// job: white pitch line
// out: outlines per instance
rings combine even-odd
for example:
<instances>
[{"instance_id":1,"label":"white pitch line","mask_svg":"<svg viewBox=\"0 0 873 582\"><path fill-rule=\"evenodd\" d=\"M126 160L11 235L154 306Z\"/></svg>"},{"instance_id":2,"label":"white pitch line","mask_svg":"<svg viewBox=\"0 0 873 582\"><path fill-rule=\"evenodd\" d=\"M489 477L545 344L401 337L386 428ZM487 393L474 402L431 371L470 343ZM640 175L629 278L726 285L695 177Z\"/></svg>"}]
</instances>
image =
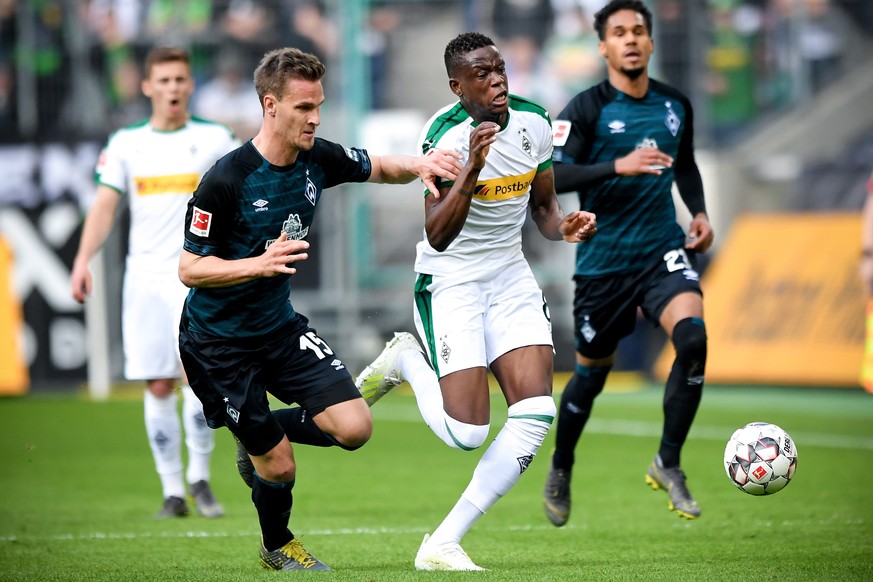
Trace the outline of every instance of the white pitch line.
<instances>
[{"instance_id":1,"label":"white pitch line","mask_svg":"<svg viewBox=\"0 0 873 582\"><path fill-rule=\"evenodd\" d=\"M873 437L858 436L798 431L790 430L783 426L795 440L800 451L809 446L816 447L857 450L873 450ZM662 430L661 421L609 420L593 418L586 425L585 434L604 434L637 437L660 437ZM726 444L730 436L739 426L721 426L693 424L689 438L722 442ZM386 407L373 414L377 423L381 420L403 422L422 422L420 416L411 412L406 408Z\"/></svg>"},{"instance_id":2,"label":"white pitch line","mask_svg":"<svg viewBox=\"0 0 873 582\"><path fill-rule=\"evenodd\" d=\"M174 532L112 532L108 533L98 532L75 534L58 534L42 537L20 536L0 536L0 542L15 542L22 539L54 541L121 540L148 539L233 538L243 538L256 537L260 535L260 531L254 529L246 531L196 531ZM417 528L405 528L379 527L377 528L359 528L315 529L306 531L306 535L323 535L327 536L348 535L421 535L432 530L425 527ZM534 525L528 524L496 528L480 527L479 530L504 531L539 531L556 530L554 526L548 524ZM561 530L588 529L585 525L577 526L569 524Z\"/></svg>"}]
</instances>

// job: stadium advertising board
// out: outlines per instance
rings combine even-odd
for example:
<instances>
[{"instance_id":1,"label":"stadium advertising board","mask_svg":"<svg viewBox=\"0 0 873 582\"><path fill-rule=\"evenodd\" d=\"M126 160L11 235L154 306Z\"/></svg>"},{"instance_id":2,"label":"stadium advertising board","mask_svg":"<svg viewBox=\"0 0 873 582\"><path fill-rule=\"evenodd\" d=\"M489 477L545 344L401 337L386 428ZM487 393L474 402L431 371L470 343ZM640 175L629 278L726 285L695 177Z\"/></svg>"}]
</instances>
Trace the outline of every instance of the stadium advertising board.
<instances>
[{"instance_id":1,"label":"stadium advertising board","mask_svg":"<svg viewBox=\"0 0 873 582\"><path fill-rule=\"evenodd\" d=\"M707 382L732 384L801 385L836 387L858 387L863 353L865 326L865 303L858 275L858 261L860 246L860 215L846 213L808 213L804 214L762 214L741 216L734 223L727 239L714 258L702 281L709 348L706 374ZM656 375L666 378L674 357L672 345L667 344L656 364Z\"/></svg>"}]
</instances>

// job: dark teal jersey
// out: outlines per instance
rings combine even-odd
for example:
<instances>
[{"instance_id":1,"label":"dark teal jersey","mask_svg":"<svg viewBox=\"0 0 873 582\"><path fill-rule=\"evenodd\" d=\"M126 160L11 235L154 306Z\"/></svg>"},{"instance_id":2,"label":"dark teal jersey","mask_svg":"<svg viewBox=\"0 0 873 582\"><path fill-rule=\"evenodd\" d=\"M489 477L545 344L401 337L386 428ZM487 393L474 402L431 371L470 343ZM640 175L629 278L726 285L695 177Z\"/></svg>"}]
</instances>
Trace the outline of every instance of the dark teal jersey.
<instances>
[{"instance_id":1,"label":"dark teal jersey","mask_svg":"<svg viewBox=\"0 0 873 582\"><path fill-rule=\"evenodd\" d=\"M206 174L189 202L186 216L184 249L193 254L233 260L259 256L285 231L290 239L306 239L312 225L323 189L347 182L365 182L371 174L371 163L366 150L344 148L338 144L316 138L313 148L300 154L294 164L284 167L273 166L263 158L250 141L220 159ZM190 289L185 308L191 330L219 337L251 337L267 334L281 327L297 316L290 299L293 277L285 274L227 287L204 287Z\"/></svg>"},{"instance_id":2,"label":"dark teal jersey","mask_svg":"<svg viewBox=\"0 0 873 582\"><path fill-rule=\"evenodd\" d=\"M576 164L592 168L591 178L578 192L581 209L596 213L598 234L588 242L577 245L576 275L597 276L639 270L667 251L684 245L684 232L677 222L671 187L676 180L683 201L694 201L692 211L704 210L702 184L693 153L693 117L690 102L678 90L650 78L647 95L638 100L617 90L606 81L579 94L570 101L553 124L556 129L554 156L555 164ZM618 176L614 170L614 161L641 147L655 147L674 158L674 164L659 175ZM556 170L556 183L559 192L565 191L561 186Z\"/></svg>"}]
</instances>

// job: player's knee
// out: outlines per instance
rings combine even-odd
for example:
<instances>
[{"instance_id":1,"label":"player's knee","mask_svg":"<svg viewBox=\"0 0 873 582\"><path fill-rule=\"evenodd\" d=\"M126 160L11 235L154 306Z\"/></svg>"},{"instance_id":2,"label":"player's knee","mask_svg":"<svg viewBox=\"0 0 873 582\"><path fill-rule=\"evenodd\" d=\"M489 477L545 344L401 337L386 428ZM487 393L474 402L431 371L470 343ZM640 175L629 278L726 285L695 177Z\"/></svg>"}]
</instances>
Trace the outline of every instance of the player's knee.
<instances>
[{"instance_id":1,"label":"player's knee","mask_svg":"<svg viewBox=\"0 0 873 582\"><path fill-rule=\"evenodd\" d=\"M468 451L474 450L482 446L485 442L489 433L490 425L475 425L462 422L454 419L447 415L445 417L445 423L452 441L449 445L461 450Z\"/></svg>"},{"instance_id":2,"label":"player's knee","mask_svg":"<svg viewBox=\"0 0 873 582\"><path fill-rule=\"evenodd\" d=\"M353 421L348 422L340 433L332 436L339 446L345 450L355 450L361 447L368 442L372 434L372 417L361 417Z\"/></svg>"},{"instance_id":3,"label":"player's knee","mask_svg":"<svg viewBox=\"0 0 873 582\"><path fill-rule=\"evenodd\" d=\"M294 481L296 477L296 464L292 457L283 457L272 458L268 461L260 460L256 456L253 460L256 476L267 483L289 483Z\"/></svg>"},{"instance_id":4,"label":"player's knee","mask_svg":"<svg viewBox=\"0 0 873 582\"><path fill-rule=\"evenodd\" d=\"M676 362L685 367L689 376L703 376L707 355L707 336L704 321L699 318L686 318L678 322L673 330L672 339L676 352Z\"/></svg>"},{"instance_id":5,"label":"player's knee","mask_svg":"<svg viewBox=\"0 0 873 582\"><path fill-rule=\"evenodd\" d=\"M520 438L530 446L531 453L535 453L543 441L556 414L556 407L552 396L537 396L522 400L509 407L508 412L507 427Z\"/></svg>"}]
</instances>

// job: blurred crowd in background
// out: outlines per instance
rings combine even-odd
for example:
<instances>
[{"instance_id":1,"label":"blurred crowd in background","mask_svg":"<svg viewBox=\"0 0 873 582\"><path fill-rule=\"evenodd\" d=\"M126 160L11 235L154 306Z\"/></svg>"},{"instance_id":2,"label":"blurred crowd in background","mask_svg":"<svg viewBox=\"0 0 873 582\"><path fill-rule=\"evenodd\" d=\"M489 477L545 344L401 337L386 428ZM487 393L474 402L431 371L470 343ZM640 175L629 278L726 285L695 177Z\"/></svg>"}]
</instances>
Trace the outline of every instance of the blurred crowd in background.
<instances>
[{"instance_id":1,"label":"blurred crowd in background","mask_svg":"<svg viewBox=\"0 0 873 582\"><path fill-rule=\"evenodd\" d=\"M432 18L420 18L429 8L456 15L457 31L477 29L493 35L507 60L513 92L537 100L556 113L571 96L603 78L604 70L591 20L604 0L411 0L390 2L371 0L0 0L0 138L4 143L105 136L115 128L145 117L149 108L140 91L142 56L157 44L182 46L192 51L198 87L192 107L194 114L227 122L245 139L259 127L260 111L251 80L252 71L265 51L282 46L298 46L335 65L350 51L364 55L368 72L362 105L365 110L411 106L397 98L391 83L404 83L391 72L401 55L419 50L410 31L435 24ZM700 112L701 140L728 141L754 118L796 104L833 81L870 47L873 5L869 0L647 0L655 15L656 59L654 73L689 94ZM327 80L334 96L343 91L344 79L330 73ZM349 14L360 14L361 22L342 27Z\"/></svg>"}]
</instances>

